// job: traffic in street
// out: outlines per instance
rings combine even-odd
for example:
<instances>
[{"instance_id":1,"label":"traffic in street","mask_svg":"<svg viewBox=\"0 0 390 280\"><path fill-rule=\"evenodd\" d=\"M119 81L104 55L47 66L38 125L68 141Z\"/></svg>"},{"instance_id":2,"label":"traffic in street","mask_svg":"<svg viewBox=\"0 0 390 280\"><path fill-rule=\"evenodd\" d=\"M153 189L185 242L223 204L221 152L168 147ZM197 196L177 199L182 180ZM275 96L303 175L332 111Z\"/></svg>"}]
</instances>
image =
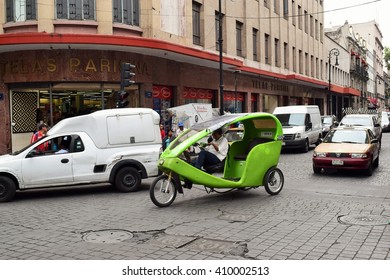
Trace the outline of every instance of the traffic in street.
<instances>
[{"instance_id":1,"label":"traffic in street","mask_svg":"<svg viewBox=\"0 0 390 280\"><path fill-rule=\"evenodd\" d=\"M0 204L0 210L2 214L0 240L0 259L182 259L269 259L274 260L373 259L390 260L390 133L383 133L379 165L370 177L359 171L326 171L315 175L312 166L313 145L307 153L291 150L282 152L278 166L284 173L284 188L278 195L269 195L262 187L246 191L233 191L225 193L207 193L201 185L194 185L191 190L185 189L183 194L178 194L174 203L169 208L160 208L154 205L149 196L149 187L153 177L144 180L139 191L130 193L120 193L107 184L70 188L61 188L17 192L13 201Z\"/></svg>"}]
</instances>

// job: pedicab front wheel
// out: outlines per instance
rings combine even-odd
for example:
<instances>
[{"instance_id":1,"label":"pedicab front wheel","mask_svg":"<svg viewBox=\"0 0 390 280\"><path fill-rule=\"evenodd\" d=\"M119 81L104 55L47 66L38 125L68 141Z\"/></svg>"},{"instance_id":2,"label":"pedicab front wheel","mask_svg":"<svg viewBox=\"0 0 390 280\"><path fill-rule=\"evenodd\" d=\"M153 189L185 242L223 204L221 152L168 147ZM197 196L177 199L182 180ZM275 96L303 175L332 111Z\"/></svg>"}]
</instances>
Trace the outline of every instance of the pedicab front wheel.
<instances>
[{"instance_id":1,"label":"pedicab front wheel","mask_svg":"<svg viewBox=\"0 0 390 280\"><path fill-rule=\"evenodd\" d=\"M152 183L150 187L150 197L152 201L156 206L161 207L167 207L171 205L175 199L177 194L177 189L175 185L175 181L170 177L169 176L164 174L157 177Z\"/></svg>"},{"instance_id":2,"label":"pedicab front wheel","mask_svg":"<svg viewBox=\"0 0 390 280\"><path fill-rule=\"evenodd\" d=\"M268 194L272 195L276 195L282 190L284 183L284 176L281 170L278 168L272 167L274 168L269 169L265 175L264 180L264 187Z\"/></svg>"}]
</instances>

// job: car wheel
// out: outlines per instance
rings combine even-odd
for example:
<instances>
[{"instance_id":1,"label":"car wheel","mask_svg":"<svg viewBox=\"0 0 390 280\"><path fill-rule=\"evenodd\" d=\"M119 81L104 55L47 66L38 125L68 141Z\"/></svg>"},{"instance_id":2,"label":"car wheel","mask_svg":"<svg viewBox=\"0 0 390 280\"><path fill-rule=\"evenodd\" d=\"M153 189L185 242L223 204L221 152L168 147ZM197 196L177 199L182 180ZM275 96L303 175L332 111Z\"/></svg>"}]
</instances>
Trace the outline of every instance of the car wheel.
<instances>
[{"instance_id":1,"label":"car wheel","mask_svg":"<svg viewBox=\"0 0 390 280\"><path fill-rule=\"evenodd\" d=\"M303 153L307 153L309 150L309 141L307 138L306 140L302 150Z\"/></svg>"},{"instance_id":2,"label":"car wheel","mask_svg":"<svg viewBox=\"0 0 390 280\"><path fill-rule=\"evenodd\" d=\"M0 177L0 202L6 202L10 201L14 198L16 191L16 187L15 183L11 178L5 177Z\"/></svg>"},{"instance_id":3,"label":"car wheel","mask_svg":"<svg viewBox=\"0 0 390 280\"><path fill-rule=\"evenodd\" d=\"M366 173L367 176L371 176L373 173L373 162L371 161L368 168L367 168L365 173Z\"/></svg>"},{"instance_id":4,"label":"car wheel","mask_svg":"<svg viewBox=\"0 0 390 280\"><path fill-rule=\"evenodd\" d=\"M378 156L375 160L373 164L374 169L375 168L378 168L379 164L379 154Z\"/></svg>"},{"instance_id":5,"label":"car wheel","mask_svg":"<svg viewBox=\"0 0 390 280\"><path fill-rule=\"evenodd\" d=\"M313 172L316 174L320 174L322 169L322 168L317 167L313 166Z\"/></svg>"},{"instance_id":6,"label":"car wheel","mask_svg":"<svg viewBox=\"0 0 390 280\"><path fill-rule=\"evenodd\" d=\"M115 187L118 191L123 192L132 192L136 191L139 187L141 183L141 176L140 174L135 168L131 167L124 167L120 169L116 175L115 182Z\"/></svg>"}]
</instances>

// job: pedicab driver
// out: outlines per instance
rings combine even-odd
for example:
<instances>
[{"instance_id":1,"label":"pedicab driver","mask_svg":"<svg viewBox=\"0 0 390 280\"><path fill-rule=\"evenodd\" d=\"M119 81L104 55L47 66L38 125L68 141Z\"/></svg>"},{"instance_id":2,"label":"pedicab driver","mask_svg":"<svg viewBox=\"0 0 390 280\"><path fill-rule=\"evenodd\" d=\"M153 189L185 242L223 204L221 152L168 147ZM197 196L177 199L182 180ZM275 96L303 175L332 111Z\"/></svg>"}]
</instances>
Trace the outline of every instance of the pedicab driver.
<instances>
[{"instance_id":1,"label":"pedicab driver","mask_svg":"<svg viewBox=\"0 0 390 280\"><path fill-rule=\"evenodd\" d=\"M223 135L221 127L212 133L213 140L207 144L206 148L200 152L198 157L195 163L195 167L201 169L202 166L210 166L215 165L223 161L227 155L229 146L228 141Z\"/></svg>"}]
</instances>

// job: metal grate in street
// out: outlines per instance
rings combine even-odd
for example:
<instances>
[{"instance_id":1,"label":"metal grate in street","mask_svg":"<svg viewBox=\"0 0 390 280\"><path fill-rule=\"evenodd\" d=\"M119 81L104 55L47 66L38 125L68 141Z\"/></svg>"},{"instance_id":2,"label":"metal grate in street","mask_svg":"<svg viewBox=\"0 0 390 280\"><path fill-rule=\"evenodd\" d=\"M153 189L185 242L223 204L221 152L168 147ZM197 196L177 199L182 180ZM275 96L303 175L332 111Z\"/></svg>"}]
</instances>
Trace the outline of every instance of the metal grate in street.
<instances>
[{"instance_id":1,"label":"metal grate in street","mask_svg":"<svg viewBox=\"0 0 390 280\"><path fill-rule=\"evenodd\" d=\"M108 244L117 243L130 239L134 236L131 232L124 230L113 229L109 229L107 230L90 231L83 234L82 239L87 242L94 243Z\"/></svg>"}]
</instances>

